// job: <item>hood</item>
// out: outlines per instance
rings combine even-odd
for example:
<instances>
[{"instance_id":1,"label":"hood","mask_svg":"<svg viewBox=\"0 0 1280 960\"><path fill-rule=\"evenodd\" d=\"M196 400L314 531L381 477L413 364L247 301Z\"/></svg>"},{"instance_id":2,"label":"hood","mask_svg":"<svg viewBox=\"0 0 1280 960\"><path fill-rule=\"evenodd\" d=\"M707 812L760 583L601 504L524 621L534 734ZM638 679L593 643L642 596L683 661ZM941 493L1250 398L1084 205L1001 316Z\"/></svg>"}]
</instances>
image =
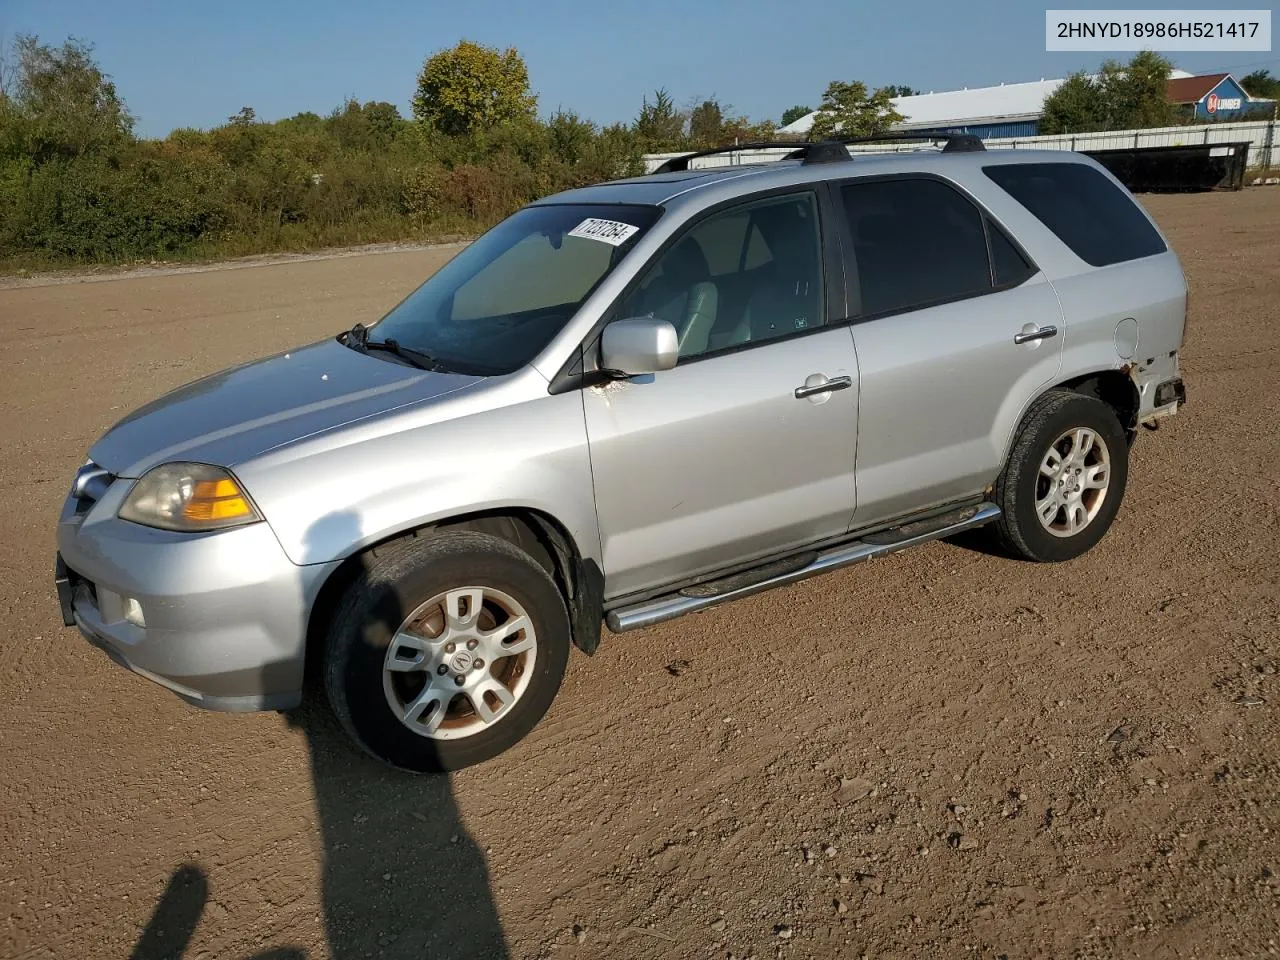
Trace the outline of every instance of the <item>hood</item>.
<instances>
[{"instance_id":1,"label":"hood","mask_svg":"<svg viewBox=\"0 0 1280 960\"><path fill-rule=\"evenodd\" d=\"M233 467L270 449L410 404L424 402L464 388L482 379L474 376L423 371L381 356L361 354L332 339L227 370L183 386L133 412L110 429L89 451L91 460L118 476L134 478L162 462L188 460Z\"/></svg>"}]
</instances>

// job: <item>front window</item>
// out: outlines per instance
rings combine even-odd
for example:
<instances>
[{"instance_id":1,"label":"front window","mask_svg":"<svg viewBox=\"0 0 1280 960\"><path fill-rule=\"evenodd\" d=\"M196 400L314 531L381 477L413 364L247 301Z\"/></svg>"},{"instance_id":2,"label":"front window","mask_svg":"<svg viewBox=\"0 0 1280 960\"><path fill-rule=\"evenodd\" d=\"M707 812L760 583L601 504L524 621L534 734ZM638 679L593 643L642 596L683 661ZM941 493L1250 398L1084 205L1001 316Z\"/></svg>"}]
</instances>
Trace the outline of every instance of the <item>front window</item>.
<instances>
[{"instance_id":1,"label":"front window","mask_svg":"<svg viewBox=\"0 0 1280 960\"><path fill-rule=\"evenodd\" d=\"M659 216L659 208L636 205L573 204L528 207L500 223L461 252L370 329L370 340L394 340L402 347L427 354L449 370L488 376L510 373L529 363L560 331L591 292L623 258Z\"/></svg>"},{"instance_id":2,"label":"front window","mask_svg":"<svg viewBox=\"0 0 1280 960\"><path fill-rule=\"evenodd\" d=\"M680 360L741 348L751 343L790 335L825 324L822 255L816 198L810 192L771 197L714 214L694 226L651 266L615 312L618 317L649 315L669 320L676 328Z\"/></svg>"}]
</instances>

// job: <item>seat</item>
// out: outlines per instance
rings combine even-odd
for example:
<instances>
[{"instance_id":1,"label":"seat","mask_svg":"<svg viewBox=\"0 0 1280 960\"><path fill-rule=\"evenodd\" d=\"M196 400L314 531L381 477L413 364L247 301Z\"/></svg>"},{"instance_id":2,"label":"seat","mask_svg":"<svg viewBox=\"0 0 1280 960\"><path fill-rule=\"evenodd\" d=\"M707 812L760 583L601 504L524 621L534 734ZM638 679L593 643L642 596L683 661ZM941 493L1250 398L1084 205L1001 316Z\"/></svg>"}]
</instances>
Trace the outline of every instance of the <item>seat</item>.
<instances>
[{"instance_id":1,"label":"seat","mask_svg":"<svg viewBox=\"0 0 1280 960\"><path fill-rule=\"evenodd\" d=\"M683 331L678 324L679 356L690 356L702 354L707 350L711 331L716 319L719 298L717 286L709 281L705 281L692 285L685 310L685 317Z\"/></svg>"},{"instance_id":2,"label":"seat","mask_svg":"<svg viewBox=\"0 0 1280 960\"><path fill-rule=\"evenodd\" d=\"M710 271L701 247L693 237L685 237L661 261L662 272L643 296L646 312L672 323L677 332L680 357L696 355L706 351L711 330L715 323L719 300L717 287L710 279Z\"/></svg>"},{"instance_id":3,"label":"seat","mask_svg":"<svg viewBox=\"0 0 1280 960\"><path fill-rule=\"evenodd\" d=\"M771 263L756 272L753 281L755 288L748 297L741 317L735 327L723 336L723 345L729 346L781 336L823 324L822 305L819 301L821 269L811 226L804 218L796 205L789 204L758 211L755 220L772 254Z\"/></svg>"},{"instance_id":4,"label":"seat","mask_svg":"<svg viewBox=\"0 0 1280 960\"><path fill-rule=\"evenodd\" d=\"M750 299L744 312L744 323L748 332L747 341L759 341L785 335L814 326L820 325L821 319L809 279L800 275L791 282L773 286L759 291Z\"/></svg>"}]
</instances>

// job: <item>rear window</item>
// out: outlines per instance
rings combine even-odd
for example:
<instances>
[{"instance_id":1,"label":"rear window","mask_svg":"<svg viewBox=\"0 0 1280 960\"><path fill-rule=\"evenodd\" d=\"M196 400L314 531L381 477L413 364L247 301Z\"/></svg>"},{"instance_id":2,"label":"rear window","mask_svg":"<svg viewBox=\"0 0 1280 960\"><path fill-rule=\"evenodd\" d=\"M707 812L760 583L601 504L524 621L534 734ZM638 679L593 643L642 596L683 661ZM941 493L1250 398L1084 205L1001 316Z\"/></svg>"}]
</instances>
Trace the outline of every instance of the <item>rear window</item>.
<instances>
[{"instance_id":1,"label":"rear window","mask_svg":"<svg viewBox=\"0 0 1280 960\"><path fill-rule=\"evenodd\" d=\"M1100 267L1166 252L1166 245L1131 196L1094 168L1080 163L1022 163L985 166L985 174L1026 208L1085 262Z\"/></svg>"},{"instance_id":2,"label":"rear window","mask_svg":"<svg viewBox=\"0 0 1280 960\"><path fill-rule=\"evenodd\" d=\"M1006 237L969 199L943 182L928 177L855 180L840 187L843 208L849 224L861 298L859 316L880 316L989 293L996 289L1021 283L1036 271Z\"/></svg>"}]
</instances>

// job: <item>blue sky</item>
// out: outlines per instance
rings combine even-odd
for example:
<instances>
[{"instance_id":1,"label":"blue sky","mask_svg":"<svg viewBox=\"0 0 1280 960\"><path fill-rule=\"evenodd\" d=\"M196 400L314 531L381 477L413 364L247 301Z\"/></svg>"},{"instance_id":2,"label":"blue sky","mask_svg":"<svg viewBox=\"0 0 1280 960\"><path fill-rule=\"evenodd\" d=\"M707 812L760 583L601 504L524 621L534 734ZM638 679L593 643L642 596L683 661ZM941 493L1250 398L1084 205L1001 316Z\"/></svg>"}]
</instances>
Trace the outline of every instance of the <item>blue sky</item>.
<instances>
[{"instance_id":1,"label":"blue sky","mask_svg":"<svg viewBox=\"0 0 1280 960\"><path fill-rule=\"evenodd\" d=\"M501 47L515 45L525 57L543 114L562 106L602 123L634 118L644 95L664 85L679 103L710 94L753 119L776 118L792 103L817 105L830 79L905 84L928 91L1064 76L1073 69L1096 67L1105 54L1047 53L1044 49L1044 5L1018 0L904 0L881 4L852 0L486 0L212 0L0 0L0 39L31 32L55 44L70 35L95 43L98 60L116 83L145 136L161 136L178 126L212 127L248 104L265 120L310 110L325 114L349 96L395 102L406 116L417 72L426 56L466 38ZM1262 65L1280 74L1280 58L1271 53L1174 54L1176 65L1198 73L1221 69L1243 74ZM1106 4L1094 0L1075 6L1099 8Z\"/></svg>"}]
</instances>

